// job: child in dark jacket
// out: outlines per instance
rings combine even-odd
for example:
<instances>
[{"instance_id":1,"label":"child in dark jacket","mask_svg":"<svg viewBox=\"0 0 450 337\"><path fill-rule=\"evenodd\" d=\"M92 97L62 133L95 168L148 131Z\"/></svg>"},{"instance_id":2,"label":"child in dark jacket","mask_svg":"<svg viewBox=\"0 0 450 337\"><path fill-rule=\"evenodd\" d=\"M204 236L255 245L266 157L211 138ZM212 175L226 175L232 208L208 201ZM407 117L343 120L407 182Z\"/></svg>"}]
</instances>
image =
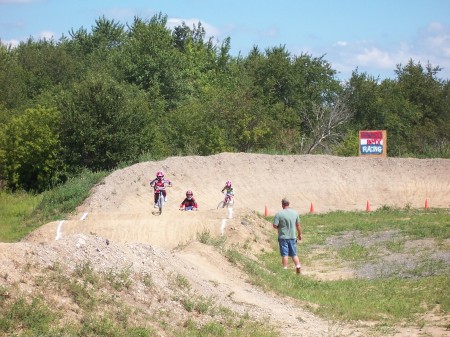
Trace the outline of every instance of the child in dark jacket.
<instances>
[{"instance_id":1,"label":"child in dark jacket","mask_svg":"<svg viewBox=\"0 0 450 337\"><path fill-rule=\"evenodd\" d=\"M186 193L186 197L182 202L180 205L180 210L191 211L196 210L198 209L198 205L193 196L193 192L190 190L189 189Z\"/></svg>"}]
</instances>

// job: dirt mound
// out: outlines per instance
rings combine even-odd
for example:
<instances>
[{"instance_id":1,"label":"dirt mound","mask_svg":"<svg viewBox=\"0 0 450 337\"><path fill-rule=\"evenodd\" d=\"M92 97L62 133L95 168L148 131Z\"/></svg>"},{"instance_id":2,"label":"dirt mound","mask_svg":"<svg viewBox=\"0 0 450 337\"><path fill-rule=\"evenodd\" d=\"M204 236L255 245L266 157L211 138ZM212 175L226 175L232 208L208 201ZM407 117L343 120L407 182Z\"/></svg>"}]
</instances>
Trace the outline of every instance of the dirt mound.
<instances>
[{"instance_id":1,"label":"dirt mound","mask_svg":"<svg viewBox=\"0 0 450 337\"><path fill-rule=\"evenodd\" d=\"M120 296L131 307L145 308L147 315L155 315L159 312L167 312L165 319L171 325L183 325L188 319L199 320L211 319L205 315L191 314L180 304L188 299L212 299L211 305L218 307L225 307L240 315L248 315L252 319L269 324L279 331L282 336L324 336L329 334L347 336L363 336L354 327L328 322L307 311L296 301L263 291L250 283L247 275L221 255L213 245L193 241L171 251L144 243L118 243L96 235L84 234L72 234L47 243L24 242L13 244L0 243L0 262L4 270L8 271L8 276L0 279L0 286L18 284L24 293L44 295L59 303L59 310L67 311L69 317L79 310L63 302L69 302L54 289L42 288L35 281L44 276L55 279L61 276L52 276L56 269L65 275L72 275L87 266L97 273L106 275L111 274L118 275L126 273L133 279L133 286ZM248 257L255 258L255 254L271 248L272 241L267 230L267 222L255 213L250 212L228 227L224 234L227 238L227 246L239 247L244 250ZM218 239L208 232L204 232L200 234L199 240ZM185 289L176 282L180 276L189 286ZM148 276L151 280L151 289L142 285L143 281Z\"/></svg>"},{"instance_id":2,"label":"dirt mound","mask_svg":"<svg viewBox=\"0 0 450 337\"><path fill-rule=\"evenodd\" d=\"M209 230L213 233L220 233L233 217L251 211L263 214L266 208L271 215L280 209L280 200L285 196L289 197L292 207L303 213L309 212L311 203L317 213L338 210L365 210L368 201L372 210L386 206L423 208L427 198L431 207L450 208L450 159L416 159L314 156L290 156L236 153L224 153L213 156L173 157L162 161L140 163L114 172L105 179L103 183L95 187L92 194L71 218L48 224L29 237L30 241L53 241L56 237L79 233L93 233L120 242L140 242L154 244L168 249L191 240L200 231ZM166 178L172 180L174 186L168 190L169 200L161 216L153 216L153 198L149 182L158 170L164 170ZM232 180L235 190L235 205L232 210L216 210L217 205L223 197L220 191L227 179ZM199 212L181 212L177 209L187 190L192 190L199 205Z\"/></svg>"},{"instance_id":3,"label":"dirt mound","mask_svg":"<svg viewBox=\"0 0 450 337\"><path fill-rule=\"evenodd\" d=\"M89 260L99 272L111 269L132 268L133 273L152 275L158 293L168 294L172 289L168 281L172 275L180 274L187 278L195 291L202 296L212 296L219 302L237 312L247 312L252 316L269 322L278 328L283 336L323 336L327 335L362 336L364 331L348 326L339 326L326 322L302 309L299 303L263 292L248 283L245 275L232 265L210 246L199 243L204 236L226 237L228 244L249 247L247 252L250 256L272 248L271 224L260 217L266 208L271 215L280 209L280 201L285 195L290 199L292 207L302 213L308 213L312 202L317 213L335 210L364 210L368 200L373 210L386 205L398 207L408 206L422 208L427 199L429 207L450 208L450 159L397 159L345 158L329 156L290 156L234 153L224 153L212 156L173 157L162 161L141 163L113 172L94 188L91 195L71 217L42 226L19 244L0 244L0 265L8 277L0 278L0 285L23 279L24 267L29 261L47 267L59 261L69 270L73 270L80 262ZM173 181L173 187L168 190L168 201L161 215L153 215L152 191L148 183L158 170L164 170L166 178ZM223 196L220 191L227 179L232 180L235 188L235 206L231 209L216 209ZM186 190L192 190L200 207L198 212L182 212L177 210ZM144 299L142 303L150 302L168 309L174 303ZM145 296L141 289L128 299L134 301Z\"/></svg>"}]
</instances>

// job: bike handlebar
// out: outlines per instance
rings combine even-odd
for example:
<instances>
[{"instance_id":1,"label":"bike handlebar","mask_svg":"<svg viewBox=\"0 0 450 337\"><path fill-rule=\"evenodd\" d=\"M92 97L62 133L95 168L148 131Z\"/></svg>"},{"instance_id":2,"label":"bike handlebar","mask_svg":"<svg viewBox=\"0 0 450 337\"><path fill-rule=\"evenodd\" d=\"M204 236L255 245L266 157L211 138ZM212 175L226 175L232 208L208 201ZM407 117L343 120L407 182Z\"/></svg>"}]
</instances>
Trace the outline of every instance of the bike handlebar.
<instances>
[{"instance_id":1,"label":"bike handlebar","mask_svg":"<svg viewBox=\"0 0 450 337\"><path fill-rule=\"evenodd\" d=\"M164 186L165 187L155 186L157 185L153 186L155 191L159 191L167 189L165 188L167 187L172 187L172 185Z\"/></svg>"}]
</instances>

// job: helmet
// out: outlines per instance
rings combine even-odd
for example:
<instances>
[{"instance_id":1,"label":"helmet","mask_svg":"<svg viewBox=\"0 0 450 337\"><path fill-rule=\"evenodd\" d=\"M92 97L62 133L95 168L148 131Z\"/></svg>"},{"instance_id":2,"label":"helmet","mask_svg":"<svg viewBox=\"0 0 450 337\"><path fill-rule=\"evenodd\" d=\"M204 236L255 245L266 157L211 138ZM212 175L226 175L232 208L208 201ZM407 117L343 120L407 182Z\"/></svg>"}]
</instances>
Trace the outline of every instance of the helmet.
<instances>
[{"instance_id":1,"label":"helmet","mask_svg":"<svg viewBox=\"0 0 450 337\"><path fill-rule=\"evenodd\" d=\"M227 182L226 180L225 186L227 187L231 187L232 183L229 179Z\"/></svg>"},{"instance_id":2,"label":"helmet","mask_svg":"<svg viewBox=\"0 0 450 337\"><path fill-rule=\"evenodd\" d=\"M193 196L193 192L190 190L189 189L186 193L186 197L189 199L191 199Z\"/></svg>"},{"instance_id":3,"label":"helmet","mask_svg":"<svg viewBox=\"0 0 450 337\"><path fill-rule=\"evenodd\" d=\"M163 178L164 177L164 173L161 171L159 171L156 173L156 177L159 178Z\"/></svg>"}]
</instances>

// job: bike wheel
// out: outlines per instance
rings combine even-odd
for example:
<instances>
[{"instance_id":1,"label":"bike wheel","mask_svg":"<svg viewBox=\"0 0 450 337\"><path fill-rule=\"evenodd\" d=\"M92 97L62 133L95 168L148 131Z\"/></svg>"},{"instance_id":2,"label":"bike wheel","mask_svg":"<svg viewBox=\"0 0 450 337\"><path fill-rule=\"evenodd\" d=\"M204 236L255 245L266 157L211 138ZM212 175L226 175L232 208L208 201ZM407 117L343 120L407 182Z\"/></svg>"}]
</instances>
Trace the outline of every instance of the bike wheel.
<instances>
[{"instance_id":1,"label":"bike wheel","mask_svg":"<svg viewBox=\"0 0 450 337\"><path fill-rule=\"evenodd\" d=\"M159 213L162 214L162 212L164 201L164 197L160 194L159 193L158 202Z\"/></svg>"},{"instance_id":2,"label":"bike wheel","mask_svg":"<svg viewBox=\"0 0 450 337\"><path fill-rule=\"evenodd\" d=\"M219 202L219 203L217 207L217 209L222 208L224 208L224 201L223 201Z\"/></svg>"}]
</instances>

